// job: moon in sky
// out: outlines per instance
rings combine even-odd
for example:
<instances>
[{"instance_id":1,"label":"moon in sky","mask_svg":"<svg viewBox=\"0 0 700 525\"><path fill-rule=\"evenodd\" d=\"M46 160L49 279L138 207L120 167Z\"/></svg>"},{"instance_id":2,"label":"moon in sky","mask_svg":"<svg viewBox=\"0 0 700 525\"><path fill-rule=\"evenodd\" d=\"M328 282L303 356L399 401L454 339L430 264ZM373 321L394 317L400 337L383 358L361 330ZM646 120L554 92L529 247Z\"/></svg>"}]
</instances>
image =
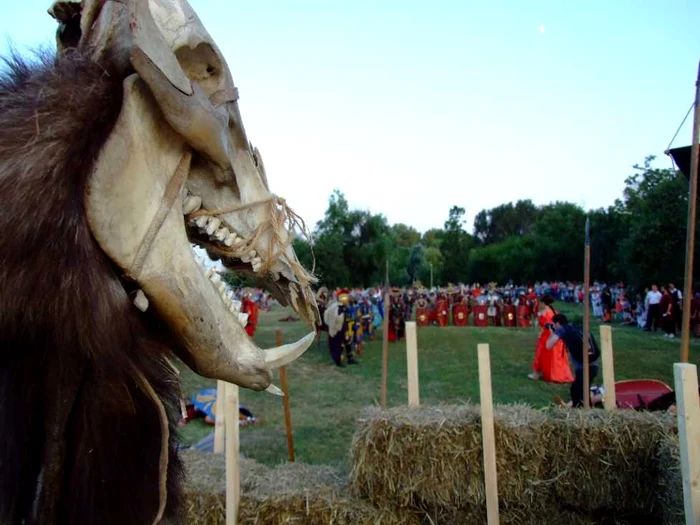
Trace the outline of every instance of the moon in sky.
<instances>
[{"instance_id":1,"label":"moon in sky","mask_svg":"<svg viewBox=\"0 0 700 525\"><path fill-rule=\"evenodd\" d=\"M543 34L545 31L545 26L542 24L541 24L538 29L541 34Z\"/></svg>"}]
</instances>

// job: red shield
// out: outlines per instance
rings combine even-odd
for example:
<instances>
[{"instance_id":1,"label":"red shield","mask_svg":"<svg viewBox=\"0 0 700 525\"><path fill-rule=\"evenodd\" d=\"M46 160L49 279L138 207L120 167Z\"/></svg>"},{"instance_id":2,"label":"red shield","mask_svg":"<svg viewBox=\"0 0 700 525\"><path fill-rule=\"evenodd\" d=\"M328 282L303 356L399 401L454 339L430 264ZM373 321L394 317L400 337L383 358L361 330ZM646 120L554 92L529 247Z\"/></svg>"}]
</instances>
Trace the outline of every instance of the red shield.
<instances>
[{"instance_id":1,"label":"red shield","mask_svg":"<svg viewBox=\"0 0 700 525\"><path fill-rule=\"evenodd\" d=\"M474 308L474 326L481 327L488 327L487 305L476 305Z\"/></svg>"},{"instance_id":2,"label":"red shield","mask_svg":"<svg viewBox=\"0 0 700 525\"><path fill-rule=\"evenodd\" d=\"M417 326L428 326L430 321L429 318L429 313L427 308L418 308L416 311L416 322Z\"/></svg>"},{"instance_id":3,"label":"red shield","mask_svg":"<svg viewBox=\"0 0 700 525\"><path fill-rule=\"evenodd\" d=\"M448 325L449 318L448 313L448 303L445 299L437 303L436 308L436 312L437 322L439 326L444 327Z\"/></svg>"},{"instance_id":4,"label":"red shield","mask_svg":"<svg viewBox=\"0 0 700 525\"><path fill-rule=\"evenodd\" d=\"M516 309L514 305L504 305L504 326L509 327L516 327Z\"/></svg>"},{"instance_id":5,"label":"red shield","mask_svg":"<svg viewBox=\"0 0 700 525\"><path fill-rule=\"evenodd\" d=\"M466 326L468 321L468 309L466 304L462 303L458 303L453 306L452 310L453 324L456 326Z\"/></svg>"},{"instance_id":6,"label":"red shield","mask_svg":"<svg viewBox=\"0 0 700 525\"><path fill-rule=\"evenodd\" d=\"M530 314L530 310L528 304L520 304L517 309L517 327L531 327Z\"/></svg>"}]
</instances>

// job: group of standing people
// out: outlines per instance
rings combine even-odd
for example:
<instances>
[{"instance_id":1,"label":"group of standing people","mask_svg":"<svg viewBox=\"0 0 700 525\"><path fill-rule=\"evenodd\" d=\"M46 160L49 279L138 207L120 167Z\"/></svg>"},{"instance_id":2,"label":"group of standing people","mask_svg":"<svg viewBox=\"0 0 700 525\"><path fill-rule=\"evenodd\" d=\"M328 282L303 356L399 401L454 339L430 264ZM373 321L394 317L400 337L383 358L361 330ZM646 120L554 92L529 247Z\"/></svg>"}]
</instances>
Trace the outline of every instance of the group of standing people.
<instances>
[{"instance_id":1,"label":"group of standing people","mask_svg":"<svg viewBox=\"0 0 700 525\"><path fill-rule=\"evenodd\" d=\"M681 291L676 288L673 282L666 286L662 286L660 290L655 283L647 293L645 299L646 314L645 331L657 331L660 327L664 332L664 337L674 338L676 331L681 331L682 319L682 304L683 296ZM691 302L691 327L697 335L699 325L700 299L696 293Z\"/></svg>"}]
</instances>

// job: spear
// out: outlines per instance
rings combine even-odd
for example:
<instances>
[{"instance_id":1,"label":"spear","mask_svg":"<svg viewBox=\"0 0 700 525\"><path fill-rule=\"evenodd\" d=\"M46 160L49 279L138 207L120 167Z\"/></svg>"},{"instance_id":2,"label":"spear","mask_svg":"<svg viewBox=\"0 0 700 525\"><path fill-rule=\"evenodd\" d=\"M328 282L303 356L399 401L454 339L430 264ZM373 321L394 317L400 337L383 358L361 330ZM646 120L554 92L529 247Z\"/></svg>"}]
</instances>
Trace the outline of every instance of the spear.
<instances>
[{"instance_id":1,"label":"spear","mask_svg":"<svg viewBox=\"0 0 700 525\"><path fill-rule=\"evenodd\" d=\"M584 408L590 408L589 348L590 324L590 298L589 294L590 280L590 222L587 216L585 227L585 241L584 264L584 301L583 332L583 386Z\"/></svg>"},{"instance_id":2,"label":"spear","mask_svg":"<svg viewBox=\"0 0 700 525\"><path fill-rule=\"evenodd\" d=\"M384 290L384 304L383 335L382 370L381 403L383 408L387 408L387 391L388 369L388 341L389 319L389 263L387 259L386 264L386 270Z\"/></svg>"}]
</instances>

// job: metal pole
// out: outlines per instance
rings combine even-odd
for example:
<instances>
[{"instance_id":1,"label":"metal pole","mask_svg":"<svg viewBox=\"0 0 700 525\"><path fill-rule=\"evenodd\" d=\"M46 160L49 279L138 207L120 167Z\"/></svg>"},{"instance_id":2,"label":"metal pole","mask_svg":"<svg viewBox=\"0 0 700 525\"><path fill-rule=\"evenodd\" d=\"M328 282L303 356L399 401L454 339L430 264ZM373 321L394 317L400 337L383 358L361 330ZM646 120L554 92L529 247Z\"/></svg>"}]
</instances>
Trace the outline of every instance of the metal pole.
<instances>
[{"instance_id":1,"label":"metal pole","mask_svg":"<svg viewBox=\"0 0 700 525\"><path fill-rule=\"evenodd\" d=\"M389 263L387 259L386 266L385 284L384 295L384 305L383 334L382 369L381 402L383 408L387 408L387 392L388 370L388 341L389 319L390 302L389 295Z\"/></svg>"},{"instance_id":2,"label":"metal pole","mask_svg":"<svg viewBox=\"0 0 700 525\"><path fill-rule=\"evenodd\" d=\"M585 242L584 265L584 305L583 328L583 389L584 409L590 408L590 388L589 365L589 347L590 325L590 301L589 297L590 279L590 222L587 217L585 228Z\"/></svg>"},{"instance_id":3,"label":"metal pole","mask_svg":"<svg viewBox=\"0 0 700 525\"><path fill-rule=\"evenodd\" d=\"M685 273L683 294L681 344L681 362L688 362L690 350L690 307L693 287L693 272L695 237L698 167L698 142L700 131L700 64L699 64L696 88L694 118L691 152L690 183L689 190L686 247Z\"/></svg>"}]
</instances>

